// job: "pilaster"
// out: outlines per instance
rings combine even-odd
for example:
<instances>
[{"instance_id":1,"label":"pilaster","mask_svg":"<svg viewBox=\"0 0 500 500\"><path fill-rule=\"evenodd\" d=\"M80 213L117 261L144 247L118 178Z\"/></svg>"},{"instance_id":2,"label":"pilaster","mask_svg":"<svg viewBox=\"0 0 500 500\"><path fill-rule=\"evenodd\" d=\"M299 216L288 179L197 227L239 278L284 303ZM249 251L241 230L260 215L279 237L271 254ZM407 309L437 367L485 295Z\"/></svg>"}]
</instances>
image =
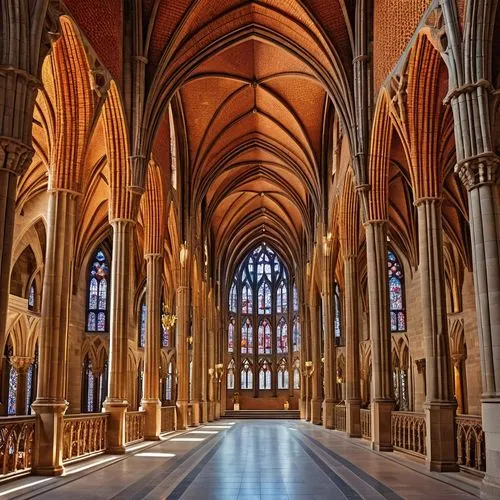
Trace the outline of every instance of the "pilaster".
<instances>
[{"instance_id":1,"label":"pilaster","mask_svg":"<svg viewBox=\"0 0 500 500\"><path fill-rule=\"evenodd\" d=\"M187 418L189 390L189 376L187 339L189 332L190 325L189 310L189 288L186 286L180 286L177 290L176 306L177 308L177 328L176 341L178 380L177 405L178 421L178 429L187 429L188 416Z\"/></svg>"}]
</instances>

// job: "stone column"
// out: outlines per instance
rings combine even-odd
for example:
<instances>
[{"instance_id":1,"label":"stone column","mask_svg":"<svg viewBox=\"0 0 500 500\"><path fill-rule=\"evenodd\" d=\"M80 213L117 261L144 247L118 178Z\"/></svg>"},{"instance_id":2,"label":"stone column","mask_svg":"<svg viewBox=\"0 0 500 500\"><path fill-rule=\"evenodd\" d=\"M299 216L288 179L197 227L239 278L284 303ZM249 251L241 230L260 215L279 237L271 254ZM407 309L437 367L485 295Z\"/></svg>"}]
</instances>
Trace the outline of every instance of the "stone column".
<instances>
[{"instance_id":1,"label":"stone column","mask_svg":"<svg viewBox=\"0 0 500 500\"><path fill-rule=\"evenodd\" d=\"M321 383L321 370L320 333L319 328L321 327L318 320L318 304L315 302L309 306L310 312L311 338L311 349L313 368L311 378L311 401L310 405L311 411L310 416L312 424L321 424L321 408L322 404Z\"/></svg>"},{"instance_id":2,"label":"stone column","mask_svg":"<svg viewBox=\"0 0 500 500\"><path fill-rule=\"evenodd\" d=\"M133 238L134 222L126 219L116 219L110 222L113 230L113 245L110 284L110 339L108 395L103 405L105 411L110 413L108 428L108 453L125 453L125 415L128 405L127 397L128 367L128 347L129 299L131 268L130 261Z\"/></svg>"},{"instance_id":3,"label":"stone column","mask_svg":"<svg viewBox=\"0 0 500 500\"><path fill-rule=\"evenodd\" d=\"M345 376L346 386L346 432L351 437L361 437L360 409L361 405L360 390L360 371L359 348L358 286L358 276L357 255L347 255L344 261L344 276L345 282L344 295L345 311L344 322L344 327L346 347L346 372Z\"/></svg>"},{"instance_id":4,"label":"stone column","mask_svg":"<svg viewBox=\"0 0 500 500\"><path fill-rule=\"evenodd\" d=\"M301 311L300 317L301 333L301 391L300 395L301 401L300 405L301 419L308 421L310 420L310 400L309 379L305 374L306 372L303 368L307 360L309 360L309 355L310 351L309 346L310 339L309 338L309 331L310 331L308 319L309 317L307 304L302 303L300 307Z\"/></svg>"},{"instance_id":5,"label":"stone column","mask_svg":"<svg viewBox=\"0 0 500 500\"><path fill-rule=\"evenodd\" d=\"M482 387L483 391L481 400L483 429L485 434L486 454L486 473L482 487L482 498L498 498L500 494L500 315L500 205L498 184L500 159L492 152L468 159L457 165L457 170L468 192L471 231L475 297L481 360Z\"/></svg>"},{"instance_id":6,"label":"stone column","mask_svg":"<svg viewBox=\"0 0 500 500\"><path fill-rule=\"evenodd\" d=\"M454 420L456 408L456 402L453 397L453 386L447 323L442 237L441 199L426 198L416 201L418 217L420 263L419 268L421 276L422 323L425 345L427 393L424 407L427 425L427 464L431 471L450 471L457 470Z\"/></svg>"},{"instance_id":7,"label":"stone column","mask_svg":"<svg viewBox=\"0 0 500 500\"><path fill-rule=\"evenodd\" d=\"M188 354L187 338L189 334L190 323L189 310L189 288L186 286L181 286L177 288L176 306L177 308L177 328L176 339L178 390L177 397L178 419L178 429L187 429L187 414L189 398L189 377Z\"/></svg>"},{"instance_id":8,"label":"stone column","mask_svg":"<svg viewBox=\"0 0 500 500\"><path fill-rule=\"evenodd\" d=\"M200 406L201 414L200 423L207 423L208 421L207 383L208 359L208 338L207 299L207 285L206 281L202 281L201 328L202 341L201 342L201 353L200 376L201 393L200 394Z\"/></svg>"},{"instance_id":9,"label":"stone column","mask_svg":"<svg viewBox=\"0 0 500 500\"><path fill-rule=\"evenodd\" d=\"M214 385L215 381L214 377L215 371L215 325L214 310L212 300L212 295L213 291L210 292L208 304L208 315L207 319L208 323L208 339L207 337L208 344L207 348L208 392L208 420L212 422L215 418L215 391Z\"/></svg>"},{"instance_id":10,"label":"stone column","mask_svg":"<svg viewBox=\"0 0 500 500\"><path fill-rule=\"evenodd\" d=\"M365 223L366 235L370 327L370 336L372 344L372 380L373 388L371 410L372 440L372 447L378 451L392 451L391 428L391 415L394 403L391 361L391 337L388 322L387 255L387 221L369 221Z\"/></svg>"},{"instance_id":11,"label":"stone column","mask_svg":"<svg viewBox=\"0 0 500 500\"><path fill-rule=\"evenodd\" d=\"M323 424L326 429L333 429L335 426L335 413L336 397L335 393L336 373L336 356L335 335L333 325L333 320L334 316L332 306L331 284L328 278L325 290L322 299L324 330L325 334L324 339L324 383L325 399L323 403Z\"/></svg>"},{"instance_id":12,"label":"stone column","mask_svg":"<svg viewBox=\"0 0 500 500\"><path fill-rule=\"evenodd\" d=\"M149 254L145 256L147 268L146 307L147 314L146 325L146 338L144 364L144 392L141 404L142 408L146 411L145 428L145 439L150 440L159 440L159 436L161 432L161 402L159 399L159 382L160 376L159 372L160 362L160 322L159 320L161 312L161 280L162 274L163 258L161 254Z\"/></svg>"},{"instance_id":13,"label":"stone column","mask_svg":"<svg viewBox=\"0 0 500 500\"><path fill-rule=\"evenodd\" d=\"M63 471L62 461L63 457L63 416L69 403L65 400L67 351L67 331L71 301L72 273L76 212L76 194L64 190L52 190L49 195L47 234L47 245L41 311L41 328L39 342L40 358L38 372L37 395L36 401L31 405L36 415L36 436L33 460L33 470L39 475L60 475Z\"/></svg>"},{"instance_id":14,"label":"stone column","mask_svg":"<svg viewBox=\"0 0 500 500\"><path fill-rule=\"evenodd\" d=\"M200 305L200 289L196 290L193 290L193 296L195 293L197 297L193 297L193 315L192 319L193 325L193 330L192 334L193 338L193 357L192 390L193 422L193 426L196 427L200 425L201 417L201 376L202 354L202 323Z\"/></svg>"},{"instance_id":15,"label":"stone column","mask_svg":"<svg viewBox=\"0 0 500 500\"><path fill-rule=\"evenodd\" d=\"M26 415L27 411L26 405L27 393L27 375L29 368L34 361L34 358L17 356L12 356L10 361L12 366L16 369L17 373L16 402L16 415Z\"/></svg>"}]
</instances>

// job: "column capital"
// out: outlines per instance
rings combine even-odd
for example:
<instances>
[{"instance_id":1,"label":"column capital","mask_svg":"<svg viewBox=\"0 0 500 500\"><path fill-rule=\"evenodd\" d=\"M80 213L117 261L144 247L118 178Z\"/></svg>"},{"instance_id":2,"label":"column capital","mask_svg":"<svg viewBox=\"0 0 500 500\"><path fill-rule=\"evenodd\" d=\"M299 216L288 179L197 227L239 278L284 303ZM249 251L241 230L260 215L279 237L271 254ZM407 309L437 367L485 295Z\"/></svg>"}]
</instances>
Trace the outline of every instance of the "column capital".
<instances>
[{"instance_id":1,"label":"column capital","mask_svg":"<svg viewBox=\"0 0 500 500\"><path fill-rule=\"evenodd\" d=\"M457 163L455 167L455 171L458 175L466 188L469 191L483 184L495 184L498 180L498 168L500 161L500 157L496 154L492 152L489 152L467 158Z\"/></svg>"},{"instance_id":2,"label":"column capital","mask_svg":"<svg viewBox=\"0 0 500 500\"><path fill-rule=\"evenodd\" d=\"M382 226L387 224L389 220L385 219L370 219L365 221L364 220L363 225L364 227L369 226Z\"/></svg>"},{"instance_id":3,"label":"column capital","mask_svg":"<svg viewBox=\"0 0 500 500\"><path fill-rule=\"evenodd\" d=\"M11 365L19 372L27 371L31 365L34 361L34 357L15 356L11 356L10 361Z\"/></svg>"},{"instance_id":4,"label":"column capital","mask_svg":"<svg viewBox=\"0 0 500 500\"><path fill-rule=\"evenodd\" d=\"M0 136L0 162L1 168L10 172L17 176L20 176L25 173L31 162L34 154L34 150L32 147L25 144L21 141L10 137Z\"/></svg>"},{"instance_id":5,"label":"column capital","mask_svg":"<svg viewBox=\"0 0 500 500\"><path fill-rule=\"evenodd\" d=\"M153 253L148 253L144 255L144 259L147 261L149 260L151 261L160 260L163 258L163 254Z\"/></svg>"},{"instance_id":6,"label":"column capital","mask_svg":"<svg viewBox=\"0 0 500 500\"><path fill-rule=\"evenodd\" d=\"M419 198L414 201L414 206L418 208L420 206L424 204L436 204L441 205L444 199L440 196L425 196Z\"/></svg>"}]
</instances>

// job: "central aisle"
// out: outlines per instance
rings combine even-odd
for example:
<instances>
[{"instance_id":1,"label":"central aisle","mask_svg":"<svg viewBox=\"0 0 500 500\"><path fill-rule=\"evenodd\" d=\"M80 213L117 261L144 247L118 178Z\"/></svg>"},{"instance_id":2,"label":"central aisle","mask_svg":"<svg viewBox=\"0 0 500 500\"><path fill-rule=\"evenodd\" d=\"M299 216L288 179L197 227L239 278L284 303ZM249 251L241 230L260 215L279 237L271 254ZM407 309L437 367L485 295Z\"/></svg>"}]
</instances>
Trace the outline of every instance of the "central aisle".
<instances>
[{"instance_id":1,"label":"central aisle","mask_svg":"<svg viewBox=\"0 0 500 500\"><path fill-rule=\"evenodd\" d=\"M396 453L383 455L372 451L360 442L349 440L339 433L298 421L222 421L173 435L159 443L143 443L130 448L126 457L104 455L69 467L65 476L58 478L28 477L0 486L0 498L90 499L181 499L186 500L221 499L356 499L366 498L409 499L431 498L468 499L473 498L465 489L477 494L479 483L468 482L459 474L447 474L445 480L438 479L432 474L425 471L422 465Z\"/></svg>"}]
</instances>

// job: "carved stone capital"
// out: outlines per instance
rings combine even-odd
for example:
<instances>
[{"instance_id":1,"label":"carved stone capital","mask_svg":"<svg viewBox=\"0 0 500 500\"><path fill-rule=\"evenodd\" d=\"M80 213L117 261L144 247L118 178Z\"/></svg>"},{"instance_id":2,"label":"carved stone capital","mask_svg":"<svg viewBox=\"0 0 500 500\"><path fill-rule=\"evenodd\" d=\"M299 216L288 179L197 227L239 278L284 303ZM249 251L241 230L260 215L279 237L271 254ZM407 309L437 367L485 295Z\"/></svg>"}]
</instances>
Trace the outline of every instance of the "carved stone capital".
<instances>
[{"instance_id":1,"label":"carved stone capital","mask_svg":"<svg viewBox=\"0 0 500 500\"><path fill-rule=\"evenodd\" d=\"M8 137L0 136L0 169L7 170L18 176L22 175L27 169L31 163L34 152L33 148L18 140Z\"/></svg>"},{"instance_id":2,"label":"carved stone capital","mask_svg":"<svg viewBox=\"0 0 500 500\"><path fill-rule=\"evenodd\" d=\"M495 184L498 180L498 171L500 159L496 154L491 152L468 158L458 163L455 167L455 171L458 175L468 191L469 191L483 184Z\"/></svg>"},{"instance_id":3,"label":"carved stone capital","mask_svg":"<svg viewBox=\"0 0 500 500\"><path fill-rule=\"evenodd\" d=\"M19 372L27 371L31 365L34 361L34 357L15 356L11 356L10 361L11 365Z\"/></svg>"}]
</instances>

